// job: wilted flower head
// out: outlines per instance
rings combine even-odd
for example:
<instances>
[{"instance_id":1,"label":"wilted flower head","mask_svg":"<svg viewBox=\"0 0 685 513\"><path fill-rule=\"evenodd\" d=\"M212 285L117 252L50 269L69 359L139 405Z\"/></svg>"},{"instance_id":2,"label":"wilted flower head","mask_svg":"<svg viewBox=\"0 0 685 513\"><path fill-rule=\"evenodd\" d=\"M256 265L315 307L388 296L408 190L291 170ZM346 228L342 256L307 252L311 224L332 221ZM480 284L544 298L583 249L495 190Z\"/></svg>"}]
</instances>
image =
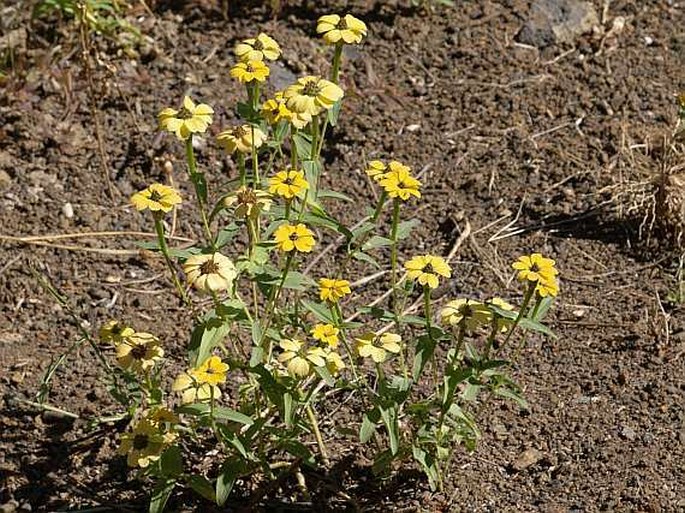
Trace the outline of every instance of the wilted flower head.
<instances>
[{"instance_id":1,"label":"wilted flower head","mask_svg":"<svg viewBox=\"0 0 685 513\"><path fill-rule=\"evenodd\" d=\"M237 269L231 260L220 253L217 252L212 254L200 254L190 256L183 265L183 269L189 283L193 285L198 289L207 292L216 292L224 290L230 290L234 280L237 276Z\"/></svg>"},{"instance_id":2,"label":"wilted flower head","mask_svg":"<svg viewBox=\"0 0 685 513\"><path fill-rule=\"evenodd\" d=\"M294 225L286 223L281 225L274 231L274 241L276 245L281 251L288 252L295 250L299 252L311 252L315 244L315 240L313 232L305 225L301 223Z\"/></svg>"},{"instance_id":3,"label":"wilted flower head","mask_svg":"<svg viewBox=\"0 0 685 513\"><path fill-rule=\"evenodd\" d=\"M173 133L181 140L187 140L192 133L204 133L212 122L213 109L209 105L203 104L195 105L189 96L185 96L183 102L183 107L179 110L171 108L166 108L161 111L158 116L160 129Z\"/></svg>"},{"instance_id":4,"label":"wilted flower head","mask_svg":"<svg viewBox=\"0 0 685 513\"><path fill-rule=\"evenodd\" d=\"M253 138L254 134L254 146L256 150L266 141L267 135L260 129L247 124L222 131L217 137L217 141L221 144L227 153L232 154L236 151L246 154L252 152Z\"/></svg>"},{"instance_id":5,"label":"wilted flower head","mask_svg":"<svg viewBox=\"0 0 685 513\"><path fill-rule=\"evenodd\" d=\"M164 356L164 351L161 346L160 340L152 334L143 332L136 332L129 336L116 346L116 354L118 362L122 368L136 372L145 372L151 369L155 364L159 360Z\"/></svg>"},{"instance_id":6,"label":"wilted flower head","mask_svg":"<svg viewBox=\"0 0 685 513\"><path fill-rule=\"evenodd\" d=\"M334 83L316 76L307 76L297 80L297 82L286 89L283 94L286 101L286 105L288 109L295 113L305 114L309 116L315 116L331 108L336 102L342 98L344 94L342 89Z\"/></svg>"},{"instance_id":7,"label":"wilted flower head","mask_svg":"<svg viewBox=\"0 0 685 513\"><path fill-rule=\"evenodd\" d=\"M358 354L362 357L371 357L375 363L383 363L387 358L389 353L396 354L400 353L401 349L400 343L402 338L399 335L391 333L384 333L380 335L373 333L368 333L356 339L356 346Z\"/></svg>"},{"instance_id":8,"label":"wilted flower head","mask_svg":"<svg viewBox=\"0 0 685 513\"><path fill-rule=\"evenodd\" d=\"M301 341L297 340L286 340L279 341L279 345L282 351L278 357L278 361L286 365L288 372L293 376L299 378L303 378L309 375L312 371L313 367L322 367L326 366L326 353L321 347L310 347Z\"/></svg>"},{"instance_id":9,"label":"wilted flower head","mask_svg":"<svg viewBox=\"0 0 685 513\"><path fill-rule=\"evenodd\" d=\"M278 59L281 53L281 49L276 41L265 33L260 33L257 37L244 40L236 45L234 51L235 54L242 62L269 60L273 61Z\"/></svg>"},{"instance_id":10,"label":"wilted flower head","mask_svg":"<svg viewBox=\"0 0 685 513\"><path fill-rule=\"evenodd\" d=\"M230 71L229 75L242 83L259 82L265 82L270 73L270 71L267 65L262 60L253 60L246 62L239 62L232 67Z\"/></svg>"},{"instance_id":11,"label":"wilted flower head","mask_svg":"<svg viewBox=\"0 0 685 513\"><path fill-rule=\"evenodd\" d=\"M304 172L297 170L285 170L279 172L274 176L269 179L269 192L272 194L277 195L289 200L299 195L304 191L310 187L304 176Z\"/></svg>"},{"instance_id":12,"label":"wilted flower head","mask_svg":"<svg viewBox=\"0 0 685 513\"><path fill-rule=\"evenodd\" d=\"M252 189L246 186L241 186L235 193L225 197L223 201L225 207L230 208L234 208L235 215L240 218L256 218L261 212L265 212L270 210L272 202L272 198L270 194L264 191L257 189Z\"/></svg>"},{"instance_id":13,"label":"wilted flower head","mask_svg":"<svg viewBox=\"0 0 685 513\"><path fill-rule=\"evenodd\" d=\"M367 33L367 28L364 22L349 14L342 17L336 14L321 16L318 21L316 30L318 34L322 34L323 39L329 44L345 43L350 44L358 44Z\"/></svg>"},{"instance_id":14,"label":"wilted flower head","mask_svg":"<svg viewBox=\"0 0 685 513\"><path fill-rule=\"evenodd\" d=\"M153 183L147 188L132 195L130 200L137 210L141 211L147 209L153 212L168 212L172 210L174 206L180 204L182 201L181 197L176 190L171 187L157 183Z\"/></svg>"},{"instance_id":15,"label":"wilted flower head","mask_svg":"<svg viewBox=\"0 0 685 513\"><path fill-rule=\"evenodd\" d=\"M418 281L420 285L429 287L433 289L437 288L439 283L439 277L449 278L451 275L451 271L450 267L442 257L431 255L423 255L414 257L405 263L404 266L408 273L408 278Z\"/></svg>"}]
</instances>

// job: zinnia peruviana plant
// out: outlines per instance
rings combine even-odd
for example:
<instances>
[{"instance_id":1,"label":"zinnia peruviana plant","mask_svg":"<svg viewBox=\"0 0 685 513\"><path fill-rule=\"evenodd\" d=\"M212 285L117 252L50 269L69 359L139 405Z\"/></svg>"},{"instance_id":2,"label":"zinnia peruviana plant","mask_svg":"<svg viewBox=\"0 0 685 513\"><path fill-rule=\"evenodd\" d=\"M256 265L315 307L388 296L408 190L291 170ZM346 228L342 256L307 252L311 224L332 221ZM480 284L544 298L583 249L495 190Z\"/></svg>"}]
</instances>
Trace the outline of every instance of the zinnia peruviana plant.
<instances>
[{"instance_id":1,"label":"zinnia peruviana plant","mask_svg":"<svg viewBox=\"0 0 685 513\"><path fill-rule=\"evenodd\" d=\"M528 406L509 374L528 333L554 336L543 321L560 289L556 262L537 253L519 257L512 266L517 278L498 298L476 292L468 297L451 297L452 283L461 284L460 269L435 244L427 255L409 252L419 201L430 194L405 163L378 152L365 164L361 150L350 168L330 168L321 156L333 130L346 123L345 92L339 85L344 45L361 43L368 33L365 23L349 14L321 16L315 30L332 48L331 67L300 78L272 96L267 63L280 57L282 48L265 33L235 44L235 62L217 76L229 83L229 75L244 84L244 95L236 105L222 105L220 112L235 112L241 120L207 141L231 154L231 161L216 167L212 158L195 159L196 138L208 131L215 111L184 96L181 109L164 108L159 115L159 127L183 142L188 182L179 181L183 190L194 188L194 205L182 203L180 193L169 185L155 183L131 196L131 202L154 226L157 243L146 241L146 250L163 258L184 312L164 321L177 338L168 347L154 334L139 330L125 319L104 319L99 331L102 344L91 344L107 371L108 384L128 424L121 436L119 452L142 478L156 480L150 511L160 513L173 490L185 485L223 507L234 488L295 474L305 490L309 474L300 471L301 465L331 467L327 443L334 436L337 448L348 443L374 457L374 471L387 472L410 463L422 470L432 489L441 489L454 467L452 456L459 445L473 451L480 436L485 401L506 400ZM357 168L369 176L350 190L331 190L331 183L341 183L339 172L351 176ZM340 423L339 410L344 409L344 429L321 432L318 418L326 414L328 424ZM179 244L178 231L202 227L201 236L182 233L192 244ZM211 448L212 465L197 465L203 456L192 452ZM165 280L155 280L157 296ZM368 194L358 194L360 186L369 186ZM183 343L188 351L177 362ZM178 333L187 324L187 336Z\"/></svg>"}]
</instances>

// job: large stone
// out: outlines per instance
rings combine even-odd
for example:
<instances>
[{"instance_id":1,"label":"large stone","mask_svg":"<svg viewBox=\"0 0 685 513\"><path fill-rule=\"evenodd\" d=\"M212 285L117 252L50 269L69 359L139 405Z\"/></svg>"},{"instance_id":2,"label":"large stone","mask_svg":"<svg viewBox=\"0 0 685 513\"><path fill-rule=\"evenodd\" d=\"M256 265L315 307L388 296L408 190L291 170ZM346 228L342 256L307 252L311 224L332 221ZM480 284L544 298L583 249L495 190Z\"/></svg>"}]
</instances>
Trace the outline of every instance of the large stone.
<instances>
[{"instance_id":1,"label":"large stone","mask_svg":"<svg viewBox=\"0 0 685 513\"><path fill-rule=\"evenodd\" d=\"M581 35L590 31L600 23L596 9L590 2L577 0L534 0L527 21L517 35L516 40L521 43L542 48L557 44L572 44Z\"/></svg>"}]
</instances>

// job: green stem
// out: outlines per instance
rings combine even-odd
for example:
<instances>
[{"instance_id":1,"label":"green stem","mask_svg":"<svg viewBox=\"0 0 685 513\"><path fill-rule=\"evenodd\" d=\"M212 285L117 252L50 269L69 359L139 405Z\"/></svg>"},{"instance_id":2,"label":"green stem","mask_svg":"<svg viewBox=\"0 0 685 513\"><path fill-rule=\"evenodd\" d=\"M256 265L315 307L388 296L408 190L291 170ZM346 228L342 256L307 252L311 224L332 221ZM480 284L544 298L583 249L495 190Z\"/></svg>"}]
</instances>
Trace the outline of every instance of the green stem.
<instances>
[{"instance_id":1,"label":"green stem","mask_svg":"<svg viewBox=\"0 0 685 513\"><path fill-rule=\"evenodd\" d=\"M241 186L246 186L246 176L245 161L245 157L243 153L238 150L238 160L239 178Z\"/></svg>"},{"instance_id":2,"label":"green stem","mask_svg":"<svg viewBox=\"0 0 685 513\"><path fill-rule=\"evenodd\" d=\"M393 208L391 234L392 245L391 248L391 278L393 302L393 310L397 327L399 330L399 313L398 309L399 303L397 287L398 242L397 237L399 222L400 201L399 198L395 198L393 204Z\"/></svg>"},{"instance_id":3,"label":"green stem","mask_svg":"<svg viewBox=\"0 0 685 513\"><path fill-rule=\"evenodd\" d=\"M340 83L339 82L339 76L342 58L343 48L344 44L341 42L336 45L331 73L331 81L336 84Z\"/></svg>"},{"instance_id":4,"label":"green stem","mask_svg":"<svg viewBox=\"0 0 685 513\"><path fill-rule=\"evenodd\" d=\"M319 427L318 422L315 415L313 409L309 403L306 407L307 415L311 424L324 465L328 466L330 462L327 452Z\"/></svg>"},{"instance_id":5,"label":"green stem","mask_svg":"<svg viewBox=\"0 0 685 513\"><path fill-rule=\"evenodd\" d=\"M164 257L172 277L172 280L181 298L186 305L191 304L182 285L179 280L170 255L168 245L167 245L161 218L157 214L153 214L154 222L160 249Z\"/></svg>"},{"instance_id":6,"label":"green stem","mask_svg":"<svg viewBox=\"0 0 685 513\"><path fill-rule=\"evenodd\" d=\"M262 334L259 343L260 347L263 345L266 335L274 316L275 310L275 305L280 295L282 288L294 259L294 254L296 250L294 250L288 253L284 269L277 288L271 290L267 308L267 317L265 325L262 328ZM264 353L269 355L267 361L270 361L272 348L269 346L269 350Z\"/></svg>"},{"instance_id":7,"label":"green stem","mask_svg":"<svg viewBox=\"0 0 685 513\"><path fill-rule=\"evenodd\" d=\"M253 180L254 188L257 189L260 187L260 179L258 165L258 156L257 151L255 145L255 130L254 126L251 126L251 144L252 160L253 176Z\"/></svg>"},{"instance_id":8,"label":"green stem","mask_svg":"<svg viewBox=\"0 0 685 513\"><path fill-rule=\"evenodd\" d=\"M423 288L424 308L424 313L426 321L426 326L427 334L432 347L435 343L432 331L432 322L431 315L432 317L431 307L430 288L425 284ZM437 367L437 363L433 357L431 360L431 364L436 395L436 399L439 398L439 387Z\"/></svg>"},{"instance_id":9,"label":"green stem","mask_svg":"<svg viewBox=\"0 0 685 513\"><path fill-rule=\"evenodd\" d=\"M372 221L375 225L378 221L384 205L387 198L387 193L384 189L381 193L380 197L373 215L371 218L371 223Z\"/></svg>"},{"instance_id":10,"label":"green stem","mask_svg":"<svg viewBox=\"0 0 685 513\"><path fill-rule=\"evenodd\" d=\"M194 150L192 143L193 138L192 133L186 141L185 150L186 148L186 157L190 179L194 186L196 197L204 228L207 242L214 250L215 247L213 237L209 225L206 209L206 183L203 175L197 172L197 165Z\"/></svg>"},{"instance_id":11,"label":"green stem","mask_svg":"<svg viewBox=\"0 0 685 513\"><path fill-rule=\"evenodd\" d=\"M521 320L525 315L526 310L530 301L534 294L537 286L537 282L530 282L527 290L525 294L524 299L518 314L507 336L503 342L500 347L504 347L511 338L514 332L519 324Z\"/></svg>"}]
</instances>

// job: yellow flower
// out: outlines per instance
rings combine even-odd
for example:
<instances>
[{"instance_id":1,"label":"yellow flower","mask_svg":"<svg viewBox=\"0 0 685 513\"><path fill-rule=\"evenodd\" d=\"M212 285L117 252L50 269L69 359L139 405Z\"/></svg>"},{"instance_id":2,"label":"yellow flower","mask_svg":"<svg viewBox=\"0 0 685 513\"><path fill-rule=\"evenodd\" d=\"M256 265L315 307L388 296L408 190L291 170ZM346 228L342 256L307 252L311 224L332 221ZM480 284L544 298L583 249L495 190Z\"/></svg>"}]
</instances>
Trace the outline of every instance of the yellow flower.
<instances>
[{"instance_id":1,"label":"yellow flower","mask_svg":"<svg viewBox=\"0 0 685 513\"><path fill-rule=\"evenodd\" d=\"M309 188L309 184L304 177L304 171L291 170L289 171L279 171L275 176L271 177L269 181L269 192L287 199L291 199L300 195L300 193Z\"/></svg>"},{"instance_id":2,"label":"yellow flower","mask_svg":"<svg viewBox=\"0 0 685 513\"><path fill-rule=\"evenodd\" d=\"M171 187L157 183L153 183L146 189L136 193L131 196L130 200L137 210L141 211L147 209L153 212L168 212L172 210L174 206L179 204L183 201L177 191Z\"/></svg>"},{"instance_id":3,"label":"yellow flower","mask_svg":"<svg viewBox=\"0 0 685 513\"><path fill-rule=\"evenodd\" d=\"M447 303L440 313L441 321L445 324L452 326L459 326L464 328L471 332L481 325L486 325L490 323L492 319L492 313L484 303L469 299L457 299Z\"/></svg>"},{"instance_id":4,"label":"yellow flower","mask_svg":"<svg viewBox=\"0 0 685 513\"><path fill-rule=\"evenodd\" d=\"M237 271L235 266L231 260L220 253L217 252L212 254L203 254L193 255L188 258L183 265L183 269L189 283L193 285L198 289L207 292L214 292L231 289L234 280L237 276Z\"/></svg>"},{"instance_id":5,"label":"yellow flower","mask_svg":"<svg viewBox=\"0 0 685 513\"><path fill-rule=\"evenodd\" d=\"M179 420L178 416L166 407L157 407L152 410L146 414L144 418L150 422L153 425L157 427L162 427L168 424L177 424Z\"/></svg>"},{"instance_id":6,"label":"yellow flower","mask_svg":"<svg viewBox=\"0 0 685 513\"><path fill-rule=\"evenodd\" d=\"M209 105L203 104L195 105L193 101L186 95L183 101L183 107L179 110L168 108L163 109L158 116L160 129L173 133L181 140L187 140L192 133L204 133L212 122L213 109Z\"/></svg>"},{"instance_id":7,"label":"yellow flower","mask_svg":"<svg viewBox=\"0 0 685 513\"><path fill-rule=\"evenodd\" d=\"M330 109L336 102L342 98L344 94L342 89L334 83L316 76L307 76L299 79L295 84L288 87L284 92L284 96L287 108L293 112L304 114L311 116L315 116L326 110Z\"/></svg>"},{"instance_id":8,"label":"yellow flower","mask_svg":"<svg viewBox=\"0 0 685 513\"><path fill-rule=\"evenodd\" d=\"M239 62L230 69L230 76L242 83L249 83L254 81L259 82L265 82L270 73L269 67L260 60L254 60L247 62Z\"/></svg>"},{"instance_id":9,"label":"yellow flower","mask_svg":"<svg viewBox=\"0 0 685 513\"><path fill-rule=\"evenodd\" d=\"M442 257L430 255L423 255L414 257L405 263L404 266L408 273L408 278L415 280L422 286L427 286L432 289L437 288L439 283L439 276L446 278L451 277L451 271L450 267Z\"/></svg>"},{"instance_id":10,"label":"yellow flower","mask_svg":"<svg viewBox=\"0 0 685 513\"><path fill-rule=\"evenodd\" d=\"M236 216L242 218L257 218L261 212L266 212L270 210L272 202L271 195L267 192L242 186L233 194L225 197L223 201L224 206L228 208L234 207Z\"/></svg>"},{"instance_id":11,"label":"yellow flower","mask_svg":"<svg viewBox=\"0 0 685 513\"><path fill-rule=\"evenodd\" d=\"M314 339L327 344L332 348L336 348L338 345L338 339L339 329L334 326L330 324L315 324L311 332L312 336Z\"/></svg>"},{"instance_id":12,"label":"yellow flower","mask_svg":"<svg viewBox=\"0 0 685 513\"><path fill-rule=\"evenodd\" d=\"M232 154L237 150L241 153L248 153L252 152L253 134L254 132L254 146L256 151L266 140L266 134L258 128L250 125L243 125L222 131L217 137L217 141L221 144L227 153Z\"/></svg>"},{"instance_id":13,"label":"yellow flower","mask_svg":"<svg viewBox=\"0 0 685 513\"><path fill-rule=\"evenodd\" d=\"M380 181L384 177L387 167L382 161L378 160L374 160L368 163L368 167L365 172L368 176L376 181Z\"/></svg>"},{"instance_id":14,"label":"yellow flower","mask_svg":"<svg viewBox=\"0 0 685 513\"><path fill-rule=\"evenodd\" d=\"M362 357L371 357L375 363L383 363L387 358L389 353L398 354L401 350L400 342L401 338L399 335L391 333L384 333L379 336L374 333L368 333L356 339L356 346L358 354Z\"/></svg>"},{"instance_id":15,"label":"yellow flower","mask_svg":"<svg viewBox=\"0 0 685 513\"><path fill-rule=\"evenodd\" d=\"M235 55L243 62L258 61L262 61L265 59L273 61L278 59L281 53L281 49L276 41L265 33L261 33L255 38L247 39L236 45L234 51Z\"/></svg>"},{"instance_id":16,"label":"yellow flower","mask_svg":"<svg viewBox=\"0 0 685 513\"><path fill-rule=\"evenodd\" d=\"M555 268L555 261L544 257L538 253L534 253L529 256L521 256L517 261L512 264L513 269L518 270L517 279L522 282L527 281L531 282L548 281L553 280L559 271Z\"/></svg>"},{"instance_id":17,"label":"yellow flower","mask_svg":"<svg viewBox=\"0 0 685 513\"><path fill-rule=\"evenodd\" d=\"M318 34L322 34L324 41L329 44L343 43L352 44L359 44L367 33L367 28L365 23L349 14L342 17L336 14L321 16L318 21L316 30Z\"/></svg>"},{"instance_id":18,"label":"yellow flower","mask_svg":"<svg viewBox=\"0 0 685 513\"><path fill-rule=\"evenodd\" d=\"M335 376L341 372L346 366L340 354L336 352L329 349L330 350L325 351L326 366L331 375Z\"/></svg>"},{"instance_id":19,"label":"yellow flower","mask_svg":"<svg viewBox=\"0 0 685 513\"><path fill-rule=\"evenodd\" d=\"M276 244L279 249L285 252L296 250L300 252L311 252L315 244L315 240L312 231L307 228L304 224L300 223L296 225L286 223L279 226L274 233L274 239Z\"/></svg>"},{"instance_id":20,"label":"yellow flower","mask_svg":"<svg viewBox=\"0 0 685 513\"><path fill-rule=\"evenodd\" d=\"M181 393L181 402L184 404L208 401L213 398L217 399L221 397L221 391L217 386L206 383L201 384L189 373L193 370L182 373L176 377L172 386L172 391Z\"/></svg>"},{"instance_id":21,"label":"yellow flower","mask_svg":"<svg viewBox=\"0 0 685 513\"><path fill-rule=\"evenodd\" d=\"M316 367L322 367L326 366L326 353L321 347L308 347L302 342L298 340L280 340L279 345L283 351L278 357L278 361L285 364L289 373L293 376L299 378L303 378L309 375L312 370L312 365Z\"/></svg>"},{"instance_id":22,"label":"yellow flower","mask_svg":"<svg viewBox=\"0 0 685 513\"><path fill-rule=\"evenodd\" d=\"M379 181L380 186L382 186L391 198L399 198L404 201L408 200L412 196L419 198L421 197L420 188L422 183L410 174L410 168L396 161L391 161L388 165L388 171L383 175Z\"/></svg>"},{"instance_id":23,"label":"yellow flower","mask_svg":"<svg viewBox=\"0 0 685 513\"><path fill-rule=\"evenodd\" d=\"M136 372L145 372L152 368L158 360L164 356L164 351L161 347L159 339L150 333L140 332L136 332L128 337L116 346L116 355L118 362L122 368Z\"/></svg>"},{"instance_id":24,"label":"yellow flower","mask_svg":"<svg viewBox=\"0 0 685 513\"><path fill-rule=\"evenodd\" d=\"M503 298L495 297L491 299L486 303L494 306L506 311L514 311L514 306L502 299ZM498 316L497 321L499 331L503 333L507 331L514 321L510 319Z\"/></svg>"},{"instance_id":25,"label":"yellow flower","mask_svg":"<svg viewBox=\"0 0 685 513\"><path fill-rule=\"evenodd\" d=\"M226 376L229 366L221 361L220 357L213 355L206 359L201 365L194 369L192 369L188 372L195 380L198 384L203 385L203 384L216 385L226 382Z\"/></svg>"},{"instance_id":26,"label":"yellow flower","mask_svg":"<svg viewBox=\"0 0 685 513\"><path fill-rule=\"evenodd\" d=\"M554 297L558 296L559 288L558 282L555 277L541 279L538 283L535 290L537 294L541 297L547 297L549 296Z\"/></svg>"},{"instance_id":27,"label":"yellow flower","mask_svg":"<svg viewBox=\"0 0 685 513\"><path fill-rule=\"evenodd\" d=\"M341 298L351 293L350 282L346 280L338 279L321 278L319 281L320 287L320 297L322 301L328 301L335 304Z\"/></svg>"},{"instance_id":28,"label":"yellow flower","mask_svg":"<svg viewBox=\"0 0 685 513\"><path fill-rule=\"evenodd\" d=\"M137 423L132 432L124 433L121 438L121 444L118 451L120 455L127 455L127 462L130 467L135 467L146 468L153 462L157 461L165 449L175 440L176 436L174 433L164 433L159 430L158 426L153 424L147 419L142 419Z\"/></svg>"},{"instance_id":29,"label":"yellow flower","mask_svg":"<svg viewBox=\"0 0 685 513\"><path fill-rule=\"evenodd\" d=\"M119 321L114 320L110 320L100 328L99 335L102 342L111 342L116 345L120 343L129 336L135 333L133 329Z\"/></svg>"}]
</instances>

